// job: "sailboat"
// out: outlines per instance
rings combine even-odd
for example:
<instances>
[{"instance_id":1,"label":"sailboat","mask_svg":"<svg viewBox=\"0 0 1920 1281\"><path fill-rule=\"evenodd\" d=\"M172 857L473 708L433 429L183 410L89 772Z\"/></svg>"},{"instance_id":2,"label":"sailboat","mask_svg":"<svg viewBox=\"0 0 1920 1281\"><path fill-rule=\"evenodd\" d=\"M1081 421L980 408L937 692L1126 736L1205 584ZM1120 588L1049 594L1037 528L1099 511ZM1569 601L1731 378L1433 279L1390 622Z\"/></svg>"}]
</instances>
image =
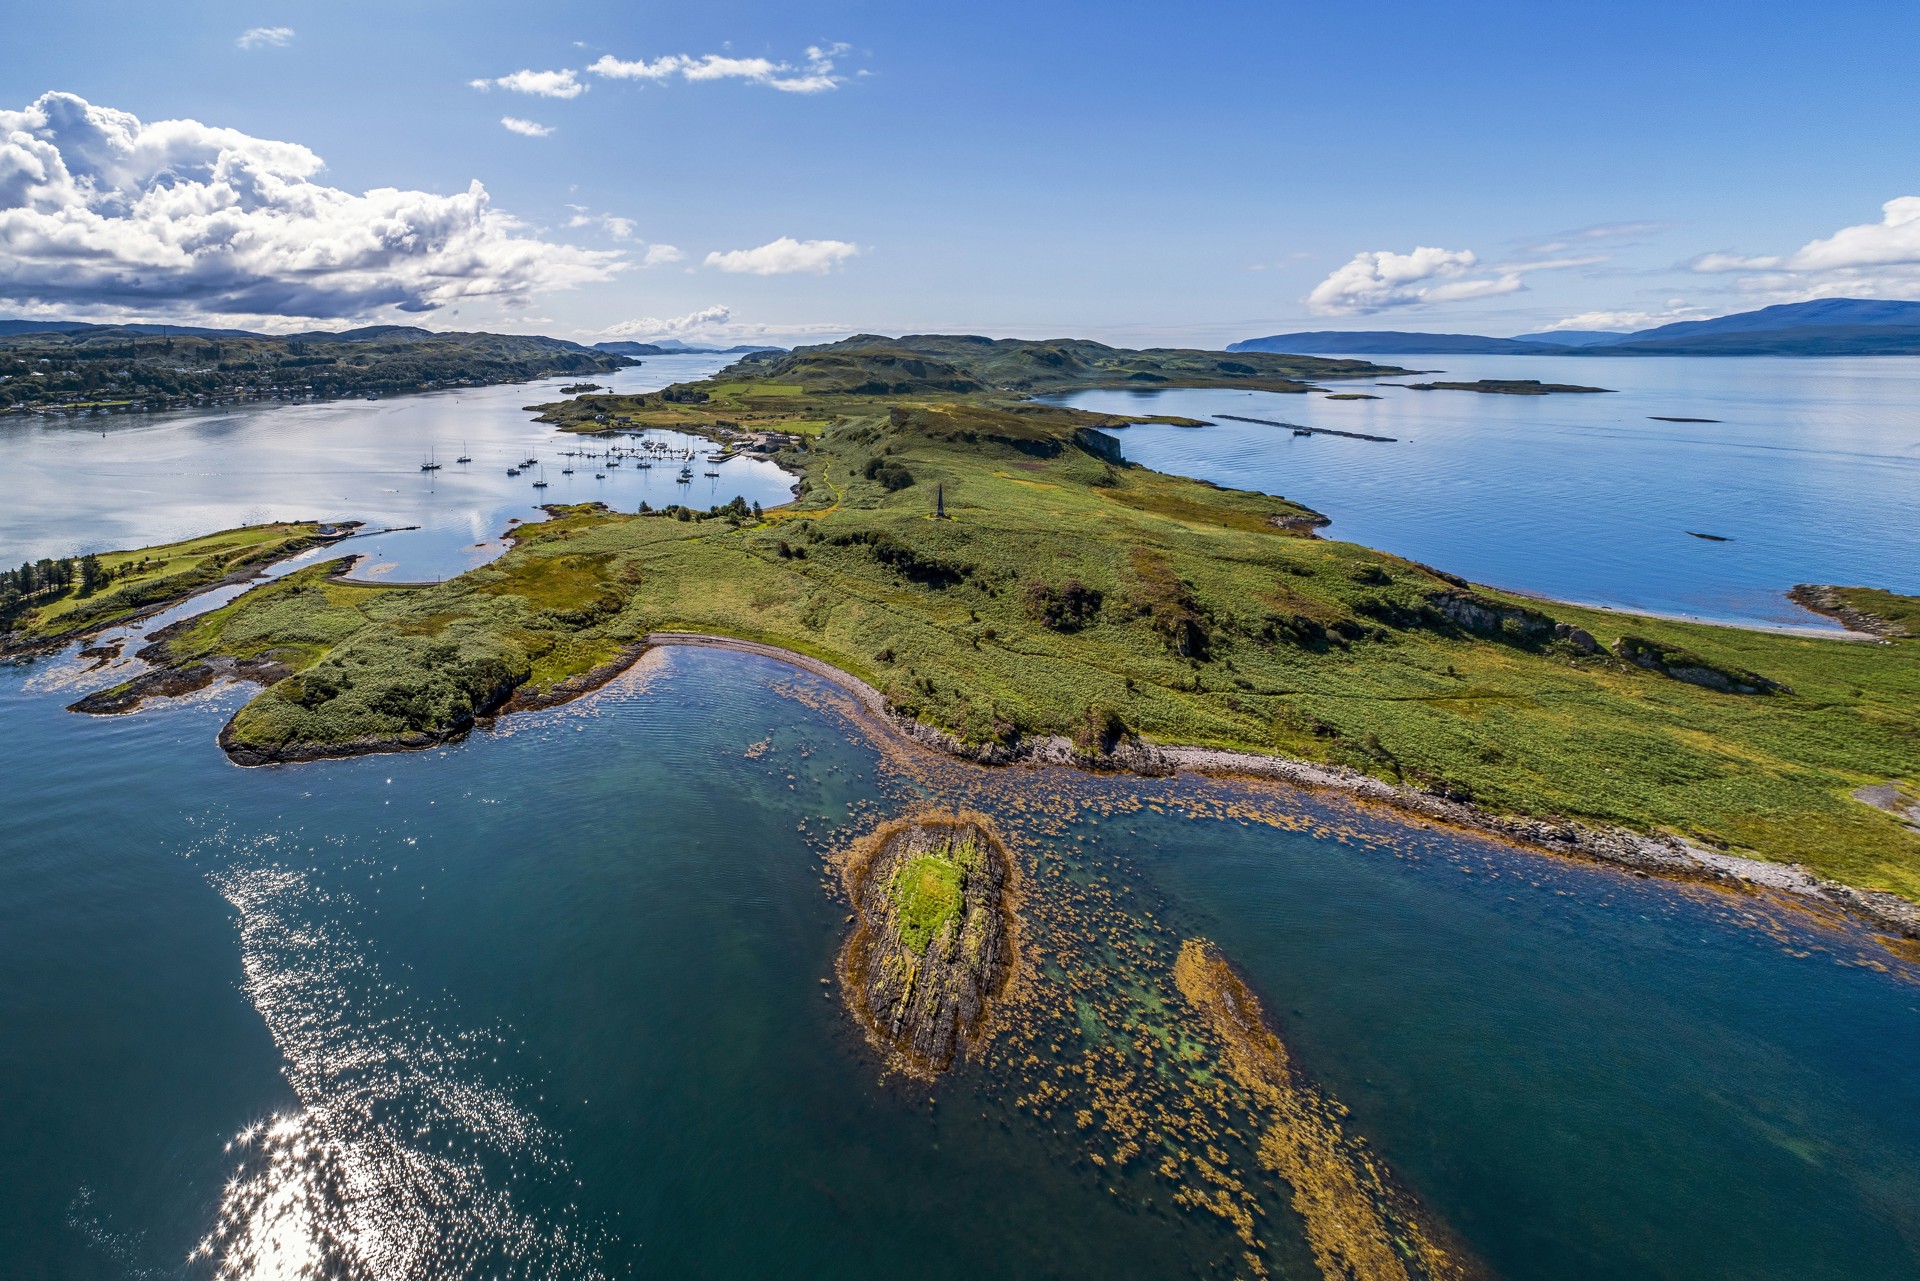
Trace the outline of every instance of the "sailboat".
<instances>
[{"instance_id":1,"label":"sailboat","mask_svg":"<svg viewBox=\"0 0 1920 1281\"><path fill-rule=\"evenodd\" d=\"M549 486L544 477L544 466L542 465L540 473L540 478L533 482L533 487L537 489L543 489Z\"/></svg>"},{"instance_id":2,"label":"sailboat","mask_svg":"<svg viewBox=\"0 0 1920 1281\"><path fill-rule=\"evenodd\" d=\"M440 465L434 459L431 449L429 459L421 464L420 471L425 472L430 472L440 469Z\"/></svg>"},{"instance_id":3,"label":"sailboat","mask_svg":"<svg viewBox=\"0 0 1920 1281\"><path fill-rule=\"evenodd\" d=\"M467 464L471 462L471 458L467 452L467 447L464 441L461 455L456 460L456 464Z\"/></svg>"}]
</instances>

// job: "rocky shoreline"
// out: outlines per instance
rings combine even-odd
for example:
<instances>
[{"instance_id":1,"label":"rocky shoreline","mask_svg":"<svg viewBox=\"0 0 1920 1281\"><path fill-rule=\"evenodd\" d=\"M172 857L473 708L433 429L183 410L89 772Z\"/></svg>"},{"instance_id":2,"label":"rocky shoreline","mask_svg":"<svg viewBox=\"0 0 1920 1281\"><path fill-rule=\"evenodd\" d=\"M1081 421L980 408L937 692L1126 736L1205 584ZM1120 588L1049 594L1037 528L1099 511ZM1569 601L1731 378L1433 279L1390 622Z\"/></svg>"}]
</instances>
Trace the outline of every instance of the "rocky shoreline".
<instances>
[{"instance_id":1,"label":"rocky shoreline","mask_svg":"<svg viewBox=\"0 0 1920 1281\"><path fill-rule=\"evenodd\" d=\"M475 716L440 730L364 738L342 743L263 746L234 741L230 722L220 731L219 744L235 764L252 767L428 749L461 740L475 728L489 728L498 715L560 706L611 682L654 646L719 648L770 658L826 679L852 697L866 723L891 736L949 756L991 766L1058 766L1159 778L1182 772L1280 783L1309 790L1336 792L1437 824L1485 835L1526 849L1619 867L1637 875L1781 893L1839 910L1872 929L1906 940L1920 940L1920 906L1892 893L1860 889L1813 875L1803 867L1725 854L1669 834L1648 834L1566 820L1496 814L1464 801L1394 784L1343 766L1219 749L1119 741L1090 754L1062 735L1028 739L1012 744L970 744L943 730L895 713L879 689L824 660L782 647L731 637L689 632L654 632L623 650L615 658L538 694L521 695L513 686L499 691ZM163 687L165 673L149 673L135 681L154 681L140 696L191 692L223 677L267 682L279 678L265 666L203 664L176 690ZM123 706L81 706L102 696L91 695L72 706L77 711L110 712L132 710L139 698Z\"/></svg>"},{"instance_id":2,"label":"rocky shoreline","mask_svg":"<svg viewBox=\"0 0 1920 1281\"><path fill-rule=\"evenodd\" d=\"M843 997L870 1040L894 1068L919 1079L933 1079L960 1054L976 1052L992 1033L994 1007L1021 967L1019 929L1014 909L1019 881L1017 868L985 815L964 813L927 815L890 821L857 843L840 860L843 886L854 911L854 926L835 963Z\"/></svg>"},{"instance_id":3,"label":"rocky shoreline","mask_svg":"<svg viewBox=\"0 0 1920 1281\"><path fill-rule=\"evenodd\" d=\"M1615 866L1650 877L1780 892L1835 908L1875 930L1908 940L1920 940L1920 906L1892 893L1864 890L1815 876L1798 865L1774 863L1717 852L1676 836L1648 834L1569 821L1494 814L1470 803L1396 785L1347 767L1217 749L1122 742L1099 754L1087 755L1065 736L1026 740L1012 746L967 744L947 732L895 714L879 690L822 660L767 644L688 633L655 633L646 638L649 644L717 647L770 657L827 679L854 697L866 720L887 732L933 750L988 765L1051 765L1156 777L1184 771L1218 777L1274 781L1309 790L1335 791L1446 826L1486 835L1532 850Z\"/></svg>"}]
</instances>

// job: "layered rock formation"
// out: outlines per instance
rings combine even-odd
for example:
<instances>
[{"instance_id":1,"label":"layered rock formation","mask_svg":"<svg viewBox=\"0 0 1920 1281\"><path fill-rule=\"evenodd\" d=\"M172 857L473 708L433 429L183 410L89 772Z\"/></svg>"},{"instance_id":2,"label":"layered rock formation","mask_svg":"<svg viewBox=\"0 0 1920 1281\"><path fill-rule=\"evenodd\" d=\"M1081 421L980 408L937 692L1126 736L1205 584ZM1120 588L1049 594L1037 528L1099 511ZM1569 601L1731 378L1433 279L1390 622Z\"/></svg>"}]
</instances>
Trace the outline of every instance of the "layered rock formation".
<instances>
[{"instance_id":1,"label":"layered rock formation","mask_svg":"<svg viewBox=\"0 0 1920 1281\"><path fill-rule=\"evenodd\" d=\"M1013 903L1016 873L1012 860L984 815L964 814L921 817L887 823L856 845L843 864L845 885L855 913L855 925L838 961L842 992L855 1016L894 1066L912 1075L930 1077L946 1070L957 1054L978 1046L990 1031L992 1008L1019 966L1019 939Z\"/></svg>"}]
</instances>

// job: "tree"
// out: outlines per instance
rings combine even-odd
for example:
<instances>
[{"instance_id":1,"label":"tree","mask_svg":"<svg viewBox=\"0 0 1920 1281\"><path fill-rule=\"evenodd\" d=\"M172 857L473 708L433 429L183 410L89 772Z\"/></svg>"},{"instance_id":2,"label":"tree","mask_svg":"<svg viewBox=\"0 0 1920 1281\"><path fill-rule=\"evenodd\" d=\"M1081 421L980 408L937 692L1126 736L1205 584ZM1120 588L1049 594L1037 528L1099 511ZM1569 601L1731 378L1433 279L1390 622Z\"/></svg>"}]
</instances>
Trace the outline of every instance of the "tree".
<instances>
[{"instance_id":1,"label":"tree","mask_svg":"<svg viewBox=\"0 0 1920 1281\"><path fill-rule=\"evenodd\" d=\"M83 594L89 594L107 585L111 576L102 564L97 554L87 553L80 559L79 566L81 585L80 589Z\"/></svg>"}]
</instances>

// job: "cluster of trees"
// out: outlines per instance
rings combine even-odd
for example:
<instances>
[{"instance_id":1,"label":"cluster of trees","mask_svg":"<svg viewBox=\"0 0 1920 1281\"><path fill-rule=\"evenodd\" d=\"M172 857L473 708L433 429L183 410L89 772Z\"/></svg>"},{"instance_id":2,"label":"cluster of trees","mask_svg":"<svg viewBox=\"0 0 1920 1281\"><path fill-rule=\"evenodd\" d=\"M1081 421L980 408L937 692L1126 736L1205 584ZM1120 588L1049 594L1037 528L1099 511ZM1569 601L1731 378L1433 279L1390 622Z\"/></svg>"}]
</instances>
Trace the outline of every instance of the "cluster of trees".
<instances>
[{"instance_id":1,"label":"cluster of trees","mask_svg":"<svg viewBox=\"0 0 1920 1281\"><path fill-rule=\"evenodd\" d=\"M712 519L717 518L728 519L737 524L743 523L750 518L757 520L762 517L762 507L757 501L749 505L743 496L737 496L725 505L716 505L701 511L679 504L673 504L657 510L643 500L637 512L643 515L660 515L683 521Z\"/></svg>"},{"instance_id":2,"label":"cluster of trees","mask_svg":"<svg viewBox=\"0 0 1920 1281\"><path fill-rule=\"evenodd\" d=\"M915 479L908 469L898 462L876 455L868 459L863 469L863 474L866 479L877 481L889 491L896 491L912 485Z\"/></svg>"},{"instance_id":3,"label":"cluster of trees","mask_svg":"<svg viewBox=\"0 0 1920 1281\"><path fill-rule=\"evenodd\" d=\"M70 590L78 583L80 594L88 594L106 585L112 577L97 555L90 553L78 558L43 558L36 562L24 562L15 570L0 570L0 616L7 616L29 602Z\"/></svg>"}]
</instances>

